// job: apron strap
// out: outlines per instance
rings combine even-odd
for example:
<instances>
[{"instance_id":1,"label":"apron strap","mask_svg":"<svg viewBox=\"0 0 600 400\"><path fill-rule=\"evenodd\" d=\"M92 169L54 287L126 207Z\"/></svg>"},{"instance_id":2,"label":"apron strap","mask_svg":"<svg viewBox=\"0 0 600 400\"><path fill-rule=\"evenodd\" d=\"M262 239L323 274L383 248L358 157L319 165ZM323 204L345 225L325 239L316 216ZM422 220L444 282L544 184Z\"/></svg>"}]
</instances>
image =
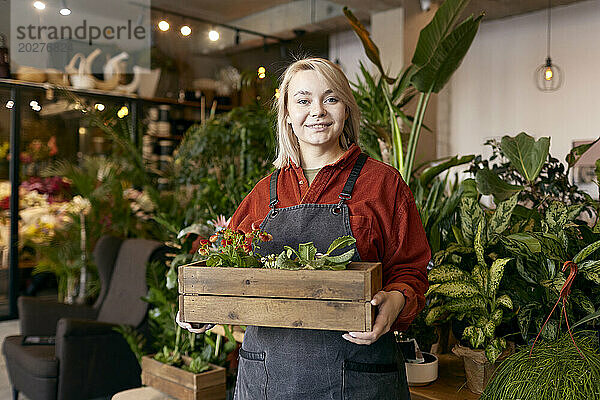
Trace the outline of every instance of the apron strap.
<instances>
[{"instance_id":1,"label":"apron strap","mask_svg":"<svg viewBox=\"0 0 600 400\"><path fill-rule=\"evenodd\" d=\"M342 201L349 200L353 191L353 189L361 171L368 157L365 153L361 153L358 158L354 165L352 170L339 196Z\"/></svg>"},{"instance_id":2,"label":"apron strap","mask_svg":"<svg viewBox=\"0 0 600 400\"><path fill-rule=\"evenodd\" d=\"M273 211L275 211L275 207L278 203L279 201L277 195L277 185L278 177L280 170L281 169L276 169L272 174L270 181L270 200L269 207L273 209Z\"/></svg>"},{"instance_id":3,"label":"apron strap","mask_svg":"<svg viewBox=\"0 0 600 400\"><path fill-rule=\"evenodd\" d=\"M363 167L368 157L366 153L361 153L358 157L342 190L338 197L339 197L339 201L332 211L334 215L338 215L341 211L342 206L346 200L350 200L352 196L353 189Z\"/></svg>"}]
</instances>

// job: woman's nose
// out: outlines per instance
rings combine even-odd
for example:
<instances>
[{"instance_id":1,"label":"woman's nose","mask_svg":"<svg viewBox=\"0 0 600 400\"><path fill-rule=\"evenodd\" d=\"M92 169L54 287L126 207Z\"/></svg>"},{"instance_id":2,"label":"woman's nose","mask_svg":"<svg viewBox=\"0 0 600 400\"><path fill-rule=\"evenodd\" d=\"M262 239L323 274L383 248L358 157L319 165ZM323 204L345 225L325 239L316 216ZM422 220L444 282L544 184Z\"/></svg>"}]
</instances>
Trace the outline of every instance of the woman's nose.
<instances>
[{"instance_id":1,"label":"woman's nose","mask_svg":"<svg viewBox=\"0 0 600 400\"><path fill-rule=\"evenodd\" d=\"M324 116L326 113L325 108L324 108L322 103L320 102L314 102L311 104L311 108L310 112L311 116L316 117Z\"/></svg>"}]
</instances>

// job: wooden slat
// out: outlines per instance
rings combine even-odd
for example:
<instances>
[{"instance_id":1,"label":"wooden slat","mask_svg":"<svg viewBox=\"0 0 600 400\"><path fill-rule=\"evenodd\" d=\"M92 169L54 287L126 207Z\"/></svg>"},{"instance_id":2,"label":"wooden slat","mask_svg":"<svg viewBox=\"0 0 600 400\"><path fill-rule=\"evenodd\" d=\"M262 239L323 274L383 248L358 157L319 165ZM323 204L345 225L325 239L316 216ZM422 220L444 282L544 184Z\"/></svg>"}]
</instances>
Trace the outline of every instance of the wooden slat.
<instances>
[{"instance_id":1,"label":"wooden slat","mask_svg":"<svg viewBox=\"0 0 600 400\"><path fill-rule=\"evenodd\" d=\"M150 374L162 377L162 378L178 385L186 387L193 391L194 389L194 380L193 373L162 363L147 356L143 356L142 359L142 370Z\"/></svg>"},{"instance_id":2,"label":"wooden slat","mask_svg":"<svg viewBox=\"0 0 600 400\"><path fill-rule=\"evenodd\" d=\"M179 267L179 292L183 294L193 294L289 298L294 299L311 299L364 301L371 300L372 296L381 288L381 263L351 263L348 269L343 271L311 270L289 270L246 268L220 268L205 267L197 263ZM375 278L374 282L371 276Z\"/></svg>"},{"instance_id":3,"label":"wooden slat","mask_svg":"<svg viewBox=\"0 0 600 400\"><path fill-rule=\"evenodd\" d=\"M233 325L249 325L279 327L349 331L362 331L371 330L372 324L372 306L363 302L352 302L300 299L285 299L200 295L179 295L179 301L184 321L189 322L209 323Z\"/></svg>"},{"instance_id":4,"label":"wooden slat","mask_svg":"<svg viewBox=\"0 0 600 400\"><path fill-rule=\"evenodd\" d=\"M153 387L166 394L181 400L226 400L226 384L224 383L195 391L189 388L163 378L162 376L157 376L142 370L142 384Z\"/></svg>"}]
</instances>

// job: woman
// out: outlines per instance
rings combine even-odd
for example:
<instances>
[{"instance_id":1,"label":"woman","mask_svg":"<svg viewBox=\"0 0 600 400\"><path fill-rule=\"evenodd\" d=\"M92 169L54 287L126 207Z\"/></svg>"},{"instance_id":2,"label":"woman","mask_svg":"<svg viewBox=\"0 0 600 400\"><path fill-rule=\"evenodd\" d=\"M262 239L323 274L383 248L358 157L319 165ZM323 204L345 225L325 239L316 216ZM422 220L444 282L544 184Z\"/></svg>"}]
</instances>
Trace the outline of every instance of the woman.
<instances>
[{"instance_id":1,"label":"woman","mask_svg":"<svg viewBox=\"0 0 600 400\"><path fill-rule=\"evenodd\" d=\"M396 169L363 155L358 145L359 111L346 78L339 67L325 59L310 58L294 62L284 73L277 104L278 120L278 155L274 165L278 168L274 173L260 181L240 205L231 220L230 227L247 231L257 226L273 235L273 241L261 243L260 254L280 253L285 245L297 248L298 244L312 241L323 252L336 237L351 235L356 238L354 261L382 261L384 289L374 296L371 303L379 308L372 332L347 332L257 327L248 326L240 354L235 400L274 399L409 399L402 357L395 345L394 330L405 330L424 305L424 294L428 286L426 266L430 258L430 252L412 195ZM208 327L192 330L188 323L179 325L199 333Z\"/></svg>"}]
</instances>

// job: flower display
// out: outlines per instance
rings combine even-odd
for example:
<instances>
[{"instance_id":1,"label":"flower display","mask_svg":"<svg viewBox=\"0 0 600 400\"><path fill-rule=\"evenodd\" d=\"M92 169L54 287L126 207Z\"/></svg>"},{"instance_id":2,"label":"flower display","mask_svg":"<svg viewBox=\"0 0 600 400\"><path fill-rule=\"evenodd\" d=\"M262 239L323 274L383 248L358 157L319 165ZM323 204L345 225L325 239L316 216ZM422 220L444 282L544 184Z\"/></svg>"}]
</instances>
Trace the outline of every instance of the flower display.
<instances>
[{"instance_id":1,"label":"flower display","mask_svg":"<svg viewBox=\"0 0 600 400\"><path fill-rule=\"evenodd\" d=\"M247 233L226 228L218 231L207 239L200 239L198 252L201 256L205 257L207 266L236 267L261 267L260 256L254 252L260 242L266 242L272 240L272 236L269 233L257 230Z\"/></svg>"}]
</instances>

